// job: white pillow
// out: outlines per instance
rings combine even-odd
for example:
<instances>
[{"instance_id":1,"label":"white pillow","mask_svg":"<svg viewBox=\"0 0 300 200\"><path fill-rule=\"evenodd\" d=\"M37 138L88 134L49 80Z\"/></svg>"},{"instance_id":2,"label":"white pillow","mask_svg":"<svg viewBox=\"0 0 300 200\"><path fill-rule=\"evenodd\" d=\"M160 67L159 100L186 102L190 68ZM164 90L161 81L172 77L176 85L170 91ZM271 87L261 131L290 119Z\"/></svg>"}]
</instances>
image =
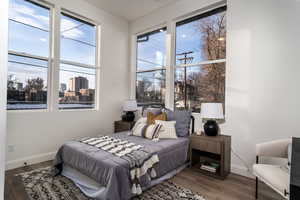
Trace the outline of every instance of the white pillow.
<instances>
[{"instance_id":1,"label":"white pillow","mask_svg":"<svg viewBox=\"0 0 300 200\"><path fill-rule=\"evenodd\" d=\"M137 136L143 137L142 136L143 131L145 127L146 125L147 127L147 118L140 118L135 124L133 128L132 129L132 135Z\"/></svg>"},{"instance_id":2,"label":"white pillow","mask_svg":"<svg viewBox=\"0 0 300 200\"><path fill-rule=\"evenodd\" d=\"M161 124L163 126L160 129L159 134L159 138L162 139L176 139L178 138L176 134L176 130L175 127L176 121L169 121L155 120L156 125L157 124Z\"/></svg>"},{"instance_id":3,"label":"white pillow","mask_svg":"<svg viewBox=\"0 0 300 200\"><path fill-rule=\"evenodd\" d=\"M142 123L147 123L147 117L143 117L139 118L135 124Z\"/></svg>"}]
</instances>

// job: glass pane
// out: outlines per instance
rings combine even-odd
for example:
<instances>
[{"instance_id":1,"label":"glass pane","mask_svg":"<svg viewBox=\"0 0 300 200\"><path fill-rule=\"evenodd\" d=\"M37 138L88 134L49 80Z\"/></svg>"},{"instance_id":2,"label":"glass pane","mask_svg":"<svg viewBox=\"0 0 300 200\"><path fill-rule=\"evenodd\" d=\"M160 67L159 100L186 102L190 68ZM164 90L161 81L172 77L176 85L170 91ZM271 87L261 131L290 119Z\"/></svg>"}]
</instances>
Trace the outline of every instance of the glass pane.
<instances>
[{"instance_id":1,"label":"glass pane","mask_svg":"<svg viewBox=\"0 0 300 200\"><path fill-rule=\"evenodd\" d=\"M95 46L96 44L96 26L87 22L85 22L72 16L62 13L61 20L61 34L63 38L75 39L76 40Z\"/></svg>"},{"instance_id":2,"label":"glass pane","mask_svg":"<svg viewBox=\"0 0 300 200\"><path fill-rule=\"evenodd\" d=\"M224 104L225 100L225 62L223 63L211 64L192 67L182 68L177 68L175 74L175 108L179 109L183 109L185 108L190 109L194 112L200 112L201 103L208 102L219 102Z\"/></svg>"},{"instance_id":3,"label":"glass pane","mask_svg":"<svg viewBox=\"0 0 300 200\"><path fill-rule=\"evenodd\" d=\"M138 103L141 104L155 104L159 103L163 104L164 103L165 95L165 70L156 70L158 71L149 72L145 72L137 73L136 94L136 98Z\"/></svg>"},{"instance_id":4,"label":"glass pane","mask_svg":"<svg viewBox=\"0 0 300 200\"><path fill-rule=\"evenodd\" d=\"M165 67L166 65L166 29L162 29L159 31L141 36L138 37L137 42L137 71L146 70L150 70Z\"/></svg>"},{"instance_id":5,"label":"glass pane","mask_svg":"<svg viewBox=\"0 0 300 200\"><path fill-rule=\"evenodd\" d=\"M9 54L8 56L8 60L11 62L20 62L25 64L34 65L40 66L47 67L48 63L48 61L37 59L30 58L28 57L20 56Z\"/></svg>"},{"instance_id":6,"label":"glass pane","mask_svg":"<svg viewBox=\"0 0 300 200\"><path fill-rule=\"evenodd\" d=\"M184 68L176 68L175 73L175 79L174 94L175 104L175 108L182 109L186 108L185 107L185 82Z\"/></svg>"},{"instance_id":7,"label":"glass pane","mask_svg":"<svg viewBox=\"0 0 300 200\"><path fill-rule=\"evenodd\" d=\"M64 60L71 61L84 64L95 65L96 59L96 26L70 16L62 14L61 21L61 59Z\"/></svg>"},{"instance_id":8,"label":"glass pane","mask_svg":"<svg viewBox=\"0 0 300 200\"><path fill-rule=\"evenodd\" d=\"M176 65L185 64L196 64L202 61L222 59L226 58L226 12L224 11L213 15L192 21L181 25L177 25L176 30Z\"/></svg>"},{"instance_id":9,"label":"glass pane","mask_svg":"<svg viewBox=\"0 0 300 200\"><path fill-rule=\"evenodd\" d=\"M26 53L34 55L48 57L49 55L49 23L50 13L49 9L42 7L24 0L11 0L10 3L9 18L10 16L9 25L9 50Z\"/></svg>"},{"instance_id":10,"label":"glass pane","mask_svg":"<svg viewBox=\"0 0 300 200\"><path fill-rule=\"evenodd\" d=\"M62 109L90 108L94 108L95 104L95 96L96 74L96 69L92 69L81 67L74 66L70 65L61 64L60 71L60 78L59 101L59 108Z\"/></svg>"},{"instance_id":11,"label":"glass pane","mask_svg":"<svg viewBox=\"0 0 300 200\"><path fill-rule=\"evenodd\" d=\"M47 109L47 76L48 64L46 61L18 56L9 55L8 69L7 92L7 110L34 109Z\"/></svg>"}]
</instances>

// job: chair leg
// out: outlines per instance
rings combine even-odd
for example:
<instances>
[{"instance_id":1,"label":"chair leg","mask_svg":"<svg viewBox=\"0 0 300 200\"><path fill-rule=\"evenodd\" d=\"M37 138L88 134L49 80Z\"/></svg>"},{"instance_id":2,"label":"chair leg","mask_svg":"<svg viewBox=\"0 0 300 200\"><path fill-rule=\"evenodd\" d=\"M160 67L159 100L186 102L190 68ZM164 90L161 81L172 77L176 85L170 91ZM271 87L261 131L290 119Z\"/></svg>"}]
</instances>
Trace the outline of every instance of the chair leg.
<instances>
[{"instance_id":1,"label":"chair leg","mask_svg":"<svg viewBox=\"0 0 300 200\"><path fill-rule=\"evenodd\" d=\"M256 175L256 185L255 194L255 198L258 199L258 178ZM256 156L256 164L260 163L259 162L259 156Z\"/></svg>"},{"instance_id":2,"label":"chair leg","mask_svg":"<svg viewBox=\"0 0 300 200\"><path fill-rule=\"evenodd\" d=\"M258 199L258 178L256 176L256 185L255 194L255 198Z\"/></svg>"}]
</instances>

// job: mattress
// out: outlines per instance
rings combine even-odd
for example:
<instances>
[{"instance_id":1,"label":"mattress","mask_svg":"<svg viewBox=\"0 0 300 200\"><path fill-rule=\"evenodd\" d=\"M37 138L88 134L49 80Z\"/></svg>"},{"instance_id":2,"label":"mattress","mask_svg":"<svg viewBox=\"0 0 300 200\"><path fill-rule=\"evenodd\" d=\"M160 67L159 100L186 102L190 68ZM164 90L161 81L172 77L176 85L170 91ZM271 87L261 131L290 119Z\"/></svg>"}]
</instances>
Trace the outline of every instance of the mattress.
<instances>
[{"instance_id":1,"label":"mattress","mask_svg":"<svg viewBox=\"0 0 300 200\"><path fill-rule=\"evenodd\" d=\"M95 147L84 144L77 141L71 141L64 144L60 149L56 157L56 164L63 164L63 166L67 166L79 172L83 175L95 181L98 185L103 187L100 194L97 193L98 199L112 199L116 200L121 199L130 199L132 195L130 187L130 178L128 162L109 153ZM112 137L113 137L139 144L145 147L148 151L157 153L159 159L159 163L155 167L158 179L181 166L187 161L187 156L189 145L189 138L167 139L162 139L156 142L145 138L133 136L129 136L127 131L121 133L113 134ZM152 183L145 179L142 183L142 188L147 188Z\"/></svg>"}]
</instances>

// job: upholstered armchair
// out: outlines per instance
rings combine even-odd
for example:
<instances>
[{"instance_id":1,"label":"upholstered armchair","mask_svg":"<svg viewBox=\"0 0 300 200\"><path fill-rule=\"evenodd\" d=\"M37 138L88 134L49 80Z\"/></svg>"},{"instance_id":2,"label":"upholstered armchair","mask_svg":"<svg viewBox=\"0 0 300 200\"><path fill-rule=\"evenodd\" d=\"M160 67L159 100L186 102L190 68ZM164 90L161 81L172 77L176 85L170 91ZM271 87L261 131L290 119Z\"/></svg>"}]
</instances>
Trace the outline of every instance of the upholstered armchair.
<instances>
[{"instance_id":1,"label":"upholstered armchair","mask_svg":"<svg viewBox=\"0 0 300 200\"><path fill-rule=\"evenodd\" d=\"M286 199L288 199L289 193L289 187L290 175L288 167L279 165L264 164L260 163L260 157L268 157L287 158L288 160L289 154L289 147L292 142L292 139L284 139L282 140L277 140L269 142L258 144L256 146L256 164L253 165L253 172L256 177L256 191L255 196L258 200L258 182L259 180L263 182L274 190Z\"/></svg>"}]
</instances>

